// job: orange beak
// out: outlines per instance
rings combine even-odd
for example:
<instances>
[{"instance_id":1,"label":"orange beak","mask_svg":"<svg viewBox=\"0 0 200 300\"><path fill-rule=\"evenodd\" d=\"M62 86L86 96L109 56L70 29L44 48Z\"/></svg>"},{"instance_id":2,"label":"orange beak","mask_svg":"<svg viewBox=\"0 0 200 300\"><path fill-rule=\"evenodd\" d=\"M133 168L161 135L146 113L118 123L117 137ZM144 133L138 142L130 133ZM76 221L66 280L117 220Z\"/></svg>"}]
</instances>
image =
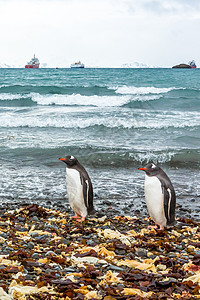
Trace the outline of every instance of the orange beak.
<instances>
[{"instance_id":1,"label":"orange beak","mask_svg":"<svg viewBox=\"0 0 200 300\"><path fill-rule=\"evenodd\" d=\"M138 168L138 170L143 170L144 171L149 169L146 168Z\"/></svg>"},{"instance_id":2,"label":"orange beak","mask_svg":"<svg viewBox=\"0 0 200 300\"><path fill-rule=\"evenodd\" d=\"M59 160L63 161L67 161L66 160L65 158L59 158Z\"/></svg>"}]
</instances>

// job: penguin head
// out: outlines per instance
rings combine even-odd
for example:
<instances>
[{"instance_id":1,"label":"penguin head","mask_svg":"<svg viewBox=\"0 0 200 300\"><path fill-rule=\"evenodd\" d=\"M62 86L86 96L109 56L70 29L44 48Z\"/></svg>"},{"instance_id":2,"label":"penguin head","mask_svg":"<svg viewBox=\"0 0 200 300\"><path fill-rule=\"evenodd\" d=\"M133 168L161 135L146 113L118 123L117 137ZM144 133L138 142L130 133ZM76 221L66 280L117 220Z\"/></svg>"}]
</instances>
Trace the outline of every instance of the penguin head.
<instances>
[{"instance_id":1,"label":"penguin head","mask_svg":"<svg viewBox=\"0 0 200 300\"><path fill-rule=\"evenodd\" d=\"M68 156L67 156L64 158L59 158L59 160L60 160L67 164L67 166L72 166L76 164L77 164L78 161L74 156L70 155Z\"/></svg>"},{"instance_id":2,"label":"penguin head","mask_svg":"<svg viewBox=\"0 0 200 300\"><path fill-rule=\"evenodd\" d=\"M153 163L151 163L147 164L145 167L139 168L137 169L145 171L146 174L150 176L155 176L159 173L160 169L161 168Z\"/></svg>"}]
</instances>

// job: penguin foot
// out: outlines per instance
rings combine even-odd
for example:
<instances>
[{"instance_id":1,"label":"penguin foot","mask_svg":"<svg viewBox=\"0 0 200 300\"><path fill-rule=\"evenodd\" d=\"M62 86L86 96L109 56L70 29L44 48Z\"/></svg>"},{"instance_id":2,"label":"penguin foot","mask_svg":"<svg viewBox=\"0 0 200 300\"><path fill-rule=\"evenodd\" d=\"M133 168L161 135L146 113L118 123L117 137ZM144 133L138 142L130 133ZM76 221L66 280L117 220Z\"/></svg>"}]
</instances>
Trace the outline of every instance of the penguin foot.
<instances>
[{"instance_id":1,"label":"penguin foot","mask_svg":"<svg viewBox=\"0 0 200 300\"><path fill-rule=\"evenodd\" d=\"M82 219L77 219L78 222L82 222L85 221L85 217L80 218Z\"/></svg>"},{"instance_id":2,"label":"penguin foot","mask_svg":"<svg viewBox=\"0 0 200 300\"><path fill-rule=\"evenodd\" d=\"M85 221L85 217L83 217L79 216L76 212L75 215L70 217L71 219L75 219L77 222L81 222ZM81 217L81 218L80 219L80 217Z\"/></svg>"},{"instance_id":3,"label":"penguin foot","mask_svg":"<svg viewBox=\"0 0 200 300\"><path fill-rule=\"evenodd\" d=\"M77 220L79 217L79 215L75 213L75 215L70 217L70 218L75 219Z\"/></svg>"},{"instance_id":4,"label":"penguin foot","mask_svg":"<svg viewBox=\"0 0 200 300\"><path fill-rule=\"evenodd\" d=\"M150 225L146 228L149 229L157 229L158 228L157 225L151 226Z\"/></svg>"},{"instance_id":5,"label":"penguin foot","mask_svg":"<svg viewBox=\"0 0 200 300\"><path fill-rule=\"evenodd\" d=\"M164 227L161 225L156 225L152 226L148 226L147 228L149 229L153 229L164 230Z\"/></svg>"}]
</instances>

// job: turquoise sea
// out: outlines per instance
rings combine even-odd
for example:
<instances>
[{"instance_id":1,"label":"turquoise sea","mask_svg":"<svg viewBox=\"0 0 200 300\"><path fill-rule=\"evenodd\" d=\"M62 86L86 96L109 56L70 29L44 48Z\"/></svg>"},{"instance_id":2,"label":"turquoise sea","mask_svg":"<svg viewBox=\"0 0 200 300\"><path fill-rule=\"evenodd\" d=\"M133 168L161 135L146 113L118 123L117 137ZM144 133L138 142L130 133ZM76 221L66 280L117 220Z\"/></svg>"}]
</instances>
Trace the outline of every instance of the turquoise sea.
<instances>
[{"instance_id":1,"label":"turquoise sea","mask_svg":"<svg viewBox=\"0 0 200 300\"><path fill-rule=\"evenodd\" d=\"M85 69L0 69L0 205L26 201L30 203L38 203L48 206L68 207L65 185L65 165L57 159L66 155L74 155L86 168L92 180L95 194L94 204L97 210L103 211L109 209L118 214L146 214L143 186L144 182L144 173L137 169L149 162L158 163L167 173L173 182L177 195L178 215L199 218L200 204L200 69Z\"/></svg>"}]
</instances>

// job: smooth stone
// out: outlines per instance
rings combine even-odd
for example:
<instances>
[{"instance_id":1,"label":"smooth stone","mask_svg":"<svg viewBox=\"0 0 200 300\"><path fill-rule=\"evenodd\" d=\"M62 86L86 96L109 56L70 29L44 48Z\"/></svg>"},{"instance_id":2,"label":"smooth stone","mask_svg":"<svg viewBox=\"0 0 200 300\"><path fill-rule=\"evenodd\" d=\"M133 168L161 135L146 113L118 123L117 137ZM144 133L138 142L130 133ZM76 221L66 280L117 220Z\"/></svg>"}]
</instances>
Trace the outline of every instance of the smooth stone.
<instances>
[{"instance_id":1,"label":"smooth stone","mask_svg":"<svg viewBox=\"0 0 200 300\"><path fill-rule=\"evenodd\" d=\"M32 249L34 248L35 244L33 242L29 242L26 246L27 248Z\"/></svg>"},{"instance_id":2,"label":"smooth stone","mask_svg":"<svg viewBox=\"0 0 200 300\"><path fill-rule=\"evenodd\" d=\"M24 222L25 220L25 218L23 217L19 217L21 216L17 217L17 218L20 222Z\"/></svg>"},{"instance_id":3,"label":"smooth stone","mask_svg":"<svg viewBox=\"0 0 200 300\"><path fill-rule=\"evenodd\" d=\"M124 250L118 250L117 248L116 253L118 255L125 255L126 253L126 251Z\"/></svg>"},{"instance_id":4,"label":"smooth stone","mask_svg":"<svg viewBox=\"0 0 200 300\"><path fill-rule=\"evenodd\" d=\"M60 269L62 268L58 265L54 265L53 268L58 271L62 270Z\"/></svg>"},{"instance_id":5,"label":"smooth stone","mask_svg":"<svg viewBox=\"0 0 200 300\"><path fill-rule=\"evenodd\" d=\"M35 237L35 240L39 241L38 240L48 239L49 237L49 235L47 234L43 234L45 235L42 235Z\"/></svg>"},{"instance_id":6,"label":"smooth stone","mask_svg":"<svg viewBox=\"0 0 200 300\"><path fill-rule=\"evenodd\" d=\"M38 233L36 232L32 232L31 231L30 236L36 238L34 237L38 237Z\"/></svg>"},{"instance_id":7,"label":"smooth stone","mask_svg":"<svg viewBox=\"0 0 200 300\"><path fill-rule=\"evenodd\" d=\"M63 271L67 273L72 273L76 272L76 269L72 268L64 268Z\"/></svg>"},{"instance_id":8,"label":"smooth stone","mask_svg":"<svg viewBox=\"0 0 200 300\"><path fill-rule=\"evenodd\" d=\"M95 244L95 242L91 240L87 240L87 242L86 242L88 246Z\"/></svg>"},{"instance_id":9,"label":"smooth stone","mask_svg":"<svg viewBox=\"0 0 200 300\"><path fill-rule=\"evenodd\" d=\"M176 245L176 248L182 250L184 248L180 245Z\"/></svg>"},{"instance_id":10,"label":"smooth stone","mask_svg":"<svg viewBox=\"0 0 200 300\"><path fill-rule=\"evenodd\" d=\"M60 229L55 225L51 225L51 228L55 230L56 230Z\"/></svg>"},{"instance_id":11,"label":"smooth stone","mask_svg":"<svg viewBox=\"0 0 200 300\"><path fill-rule=\"evenodd\" d=\"M23 227L19 228L18 227L17 231L22 232L26 232L27 230L27 228Z\"/></svg>"},{"instance_id":12,"label":"smooth stone","mask_svg":"<svg viewBox=\"0 0 200 300\"><path fill-rule=\"evenodd\" d=\"M169 256L170 258L174 258L178 256L174 253L175 254L170 254Z\"/></svg>"},{"instance_id":13,"label":"smooth stone","mask_svg":"<svg viewBox=\"0 0 200 300\"><path fill-rule=\"evenodd\" d=\"M0 235L1 237L6 238L7 238L7 234L4 232L3 231Z\"/></svg>"},{"instance_id":14,"label":"smooth stone","mask_svg":"<svg viewBox=\"0 0 200 300\"><path fill-rule=\"evenodd\" d=\"M136 250L135 254L140 257L147 257L147 250L142 248L140 248Z\"/></svg>"},{"instance_id":15,"label":"smooth stone","mask_svg":"<svg viewBox=\"0 0 200 300\"><path fill-rule=\"evenodd\" d=\"M37 216L33 216L35 217L32 217L32 221L38 222L39 220Z\"/></svg>"},{"instance_id":16,"label":"smooth stone","mask_svg":"<svg viewBox=\"0 0 200 300\"><path fill-rule=\"evenodd\" d=\"M171 277L167 278L172 282L176 283L178 280L175 278Z\"/></svg>"},{"instance_id":17,"label":"smooth stone","mask_svg":"<svg viewBox=\"0 0 200 300\"><path fill-rule=\"evenodd\" d=\"M117 272L124 271L124 269L114 265L109 265L108 268L114 271L119 271Z\"/></svg>"},{"instance_id":18,"label":"smooth stone","mask_svg":"<svg viewBox=\"0 0 200 300\"><path fill-rule=\"evenodd\" d=\"M6 267L7 266L1 265L0 264L0 269L5 269Z\"/></svg>"},{"instance_id":19,"label":"smooth stone","mask_svg":"<svg viewBox=\"0 0 200 300\"><path fill-rule=\"evenodd\" d=\"M54 270L50 269L47 269L46 268L45 273L50 273Z\"/></svg>"},{"instance_id":20,"label":"smooth stone","mask_svg":"<svg viewBox=\"0 0 200 300\"><path fill-rule=\"evenodd\" d=\"M52 251L48 251L45 255L46 256L50 255L57 256L57 254L56 253Z\"/></svg>"},{"instance_id":21,"label":"smooth stone","mask_svg":"<svg viewBox=\"0 0 200 300\"><path fill-rule=\"evenodd\" d=\"M39 254L37 253L33 253L32 258L37 260L39 258Z\"/></svg>"},{"instance_id":22,"label":"smooth stone","mask_svg":"<svg viewBox=\"0 0 200 300\"><path fill-rule=\"evenodd\" d=\"M4 250L5 252L9 252L14 250L14 249L10 247L6 247Z\"/></svg>"},{"instance_id":23,"label":"smooth stone","mask_svg":"<svg viewBox=\"0 0 200 300\"><path fill-rule=\"evenodd\" d=\"M186 243L184 242L179 243L182 245L182 248L185 247Z\"/></svg>"},{"instance_id":24,"label":"smooth stone","mask_svg":"<svg viewBox=\"0 0 200 300\"><path fill-rule=\"evenodd\" d=\"M154 259L156 258L156 255L149 255L149 257L147 258Z\"/></svg>"},{"instance_id":25,"label":"smooth stone","mask_svg":"<svg viewBox=\"0 0 200 300\"><path fill-rule=\"evenodd\" d=\"M62 241L63 244L69 245L70 243L70 241L64 238Z\"/></svg>"},{"instance_id":26,"label":"smooth stone","mask_svg":"<svg viewBox=\"0 0 200 300\"><path fill-rule=\"evenodd\" d=\"M28 274L28 275L25 276L26 280L32 280L33 278L33 276Z\"/></svg>"},{"instance_id":27,"label":"smooth stone","mask_svg":"<svg viewBox=\"0 0 200 300\"><path fill-rule=\"evenodd\" d=\"M23 272L24 274L28 274L29 273L26 268L23 267Z\"/></svg>"}]
</instances>

